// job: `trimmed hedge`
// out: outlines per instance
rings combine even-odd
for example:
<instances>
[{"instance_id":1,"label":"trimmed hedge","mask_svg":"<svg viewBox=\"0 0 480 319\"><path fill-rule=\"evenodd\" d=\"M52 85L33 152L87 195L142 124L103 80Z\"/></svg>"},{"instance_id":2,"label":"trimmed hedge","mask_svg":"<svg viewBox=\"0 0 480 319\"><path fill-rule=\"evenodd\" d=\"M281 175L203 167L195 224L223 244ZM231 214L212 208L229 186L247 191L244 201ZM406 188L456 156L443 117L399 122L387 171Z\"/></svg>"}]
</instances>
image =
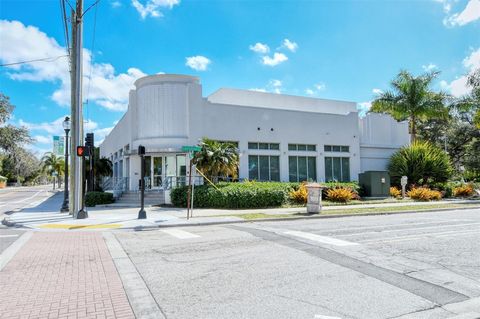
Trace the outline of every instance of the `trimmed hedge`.
<instances>
[{"instance_id":1,"label":"trimmed hedge","mask_svg":"<svg viewBox=\"0 0 480 319\"><path fill-rule=\"evenodd\" d=\"M97 205L104 204L109 204L114 202L113 194L112 193L104 192L87 192L85 198L85 205L88 207L93 207Z\"/></svg>"},{"instance_id":2,"label":"trimmed hedge","mask_svg":"<svg viewBox=\"0 0 480 319\"><path fill-rule=\"evenodd\" d=\"M198 208L256 208L279 207L290 203L290 192L296 190L300 187L300 183L264 182L247 181L239 183L220 183L216 184L218 190L212 186L208 185L195 186L194 206ZM184 186L173 189L171 193L171 200L173 205L179 207L186 207L187 203L187 195L188 187ZM357 183L325 183L326 188L325 193L328 189L346 187L350 188L357 195L359 187Z\"/></svg>"}]
</instances>

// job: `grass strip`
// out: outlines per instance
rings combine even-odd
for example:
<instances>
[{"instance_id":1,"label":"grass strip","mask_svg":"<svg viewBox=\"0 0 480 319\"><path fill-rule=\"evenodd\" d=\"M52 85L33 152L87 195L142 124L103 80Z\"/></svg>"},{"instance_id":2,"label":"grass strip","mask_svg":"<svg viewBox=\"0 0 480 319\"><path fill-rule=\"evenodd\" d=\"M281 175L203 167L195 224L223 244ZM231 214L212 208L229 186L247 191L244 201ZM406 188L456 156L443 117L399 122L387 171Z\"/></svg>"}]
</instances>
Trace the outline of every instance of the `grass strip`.
<instances>
[{"instance_id":1,"label":"grass strip","mask_svg":"<svg viewBox=\"0 0 480 319\"><path fill-rule=\"evenodd\" d=\"M297 212L297 213L274 214L256 213L237 214L221 215L225 216L239 217L245 220L267 219L284 218L307 217L313 217L325 215L352 215L366 213L377 213L379 214L391 212L414 211L428 211L438 209L442 209L449 208L447 209L466 208L480 208L480 205L468 204L447 204L449 205L441 204L435 205L429 204L431 205L410 205L390 207L359 208L329 210L325 210L320 214L310 214Z\"/></svg>"}]
</instances>

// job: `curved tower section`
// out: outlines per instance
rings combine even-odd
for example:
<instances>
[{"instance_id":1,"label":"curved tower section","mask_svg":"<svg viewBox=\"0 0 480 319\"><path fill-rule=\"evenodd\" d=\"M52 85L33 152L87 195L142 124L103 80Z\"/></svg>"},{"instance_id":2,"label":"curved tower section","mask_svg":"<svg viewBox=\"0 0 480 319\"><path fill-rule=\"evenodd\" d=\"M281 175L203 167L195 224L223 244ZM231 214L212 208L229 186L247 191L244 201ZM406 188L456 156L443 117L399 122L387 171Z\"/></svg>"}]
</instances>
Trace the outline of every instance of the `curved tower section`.
<instances>
[{"instance_id":1,"label":"curved tower section","mask_svg":"<svg viewBox=\"0 0 480 319\"><path fill-rule=\"evenodd\" d=\"M195 87L199 87L199 79L196 77L181 75L168 75L158 75L148 76L138 79L135 83L136 88L135 92L133 112L132 130L134 132L136 142L140 144L162 146L163 147L181 143L189 139L189 110L190 98Z\"/></svg>"}]
</instances>

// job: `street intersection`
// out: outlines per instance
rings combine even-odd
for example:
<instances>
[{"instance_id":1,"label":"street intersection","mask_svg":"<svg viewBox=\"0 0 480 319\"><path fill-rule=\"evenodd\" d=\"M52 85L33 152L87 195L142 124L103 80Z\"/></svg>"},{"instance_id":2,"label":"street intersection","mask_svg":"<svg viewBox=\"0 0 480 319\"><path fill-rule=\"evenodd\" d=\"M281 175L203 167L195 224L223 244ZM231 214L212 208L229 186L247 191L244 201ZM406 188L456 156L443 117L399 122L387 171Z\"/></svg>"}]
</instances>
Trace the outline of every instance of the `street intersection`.
<instances>
[{"instance_id":1,"label":"street intersection","mask_svg":"<svg viewBox=\"0 0 480 319\"><path fill-rule=\"evenodd\" d=\"M133 229L52 229L0 228L0 263L3 267L0 272L0 318L302 318L413 318L480 318L480 208L445 211L338 218L238 223L196 226L159 227L141 231ZM42 200L39 194L22 202L25 211L33 212L32 203ZM24 192L24 199L33 196L36 191ZM46 200L39 208L50 203Z\"/></svg>"}]
</instances>

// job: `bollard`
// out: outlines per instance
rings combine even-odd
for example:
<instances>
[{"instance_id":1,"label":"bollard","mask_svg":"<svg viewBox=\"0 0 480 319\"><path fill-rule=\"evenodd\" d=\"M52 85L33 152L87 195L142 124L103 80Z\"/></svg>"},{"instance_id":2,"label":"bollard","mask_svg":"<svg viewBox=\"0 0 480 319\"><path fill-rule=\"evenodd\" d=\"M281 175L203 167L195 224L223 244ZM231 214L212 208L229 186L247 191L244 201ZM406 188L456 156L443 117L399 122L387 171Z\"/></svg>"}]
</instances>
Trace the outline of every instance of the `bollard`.
<instances>
[{"instance_id":1,"label":"bollard","mask_svg":"<svg viewBox=\"0 0 480 319\"><path fill-rule=\"evenodd\" d=\"M322 196L322 191L323 187L320 184L316 183L310 183L312 184L307 184L306 187L308 192L307 201L307 213L312 214L316 214L321 212Z\"/></svg>"}]
</instances>

